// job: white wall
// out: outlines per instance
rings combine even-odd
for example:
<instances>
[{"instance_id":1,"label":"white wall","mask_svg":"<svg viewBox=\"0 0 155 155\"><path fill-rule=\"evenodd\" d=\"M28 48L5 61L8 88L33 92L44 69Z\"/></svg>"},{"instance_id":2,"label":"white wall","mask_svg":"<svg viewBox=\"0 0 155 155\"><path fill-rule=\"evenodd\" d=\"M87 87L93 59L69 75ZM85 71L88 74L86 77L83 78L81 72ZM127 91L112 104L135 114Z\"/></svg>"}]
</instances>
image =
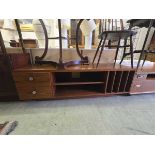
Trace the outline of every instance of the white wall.
<instances>
[{"instance_id":1,"label":"white wall","mask_svg":"<svg viewBox=\"0 0 155 155\"><path fill-rule=\"evenodd\" d=\"M76 51L76 49L63 49L63 58L64 62L74 60L80 60L80 59ZM101 61L99 62L104 63L113 63L115 54L115 50L105 50L102 54ZM55 49L53 48L51 49L49 49L47 54L45 58L45 60L49 60L50 62L50 60L58 62L59 60L59 49L55 48ZM96 50L92 50L93 49L89 50L84 50L83 52L86 57L86 54L89 58L90 62L92 62ZM32 57L33 61L35 60L35 56L41 56L44 50L45 49L33 49L31 50L32 52ZM21 48L7 48L7 52L10 53L22 53L22 52ZM29 48L28 50L27 48L27 52L30 52Z\"/></svg>"}]
</instances>

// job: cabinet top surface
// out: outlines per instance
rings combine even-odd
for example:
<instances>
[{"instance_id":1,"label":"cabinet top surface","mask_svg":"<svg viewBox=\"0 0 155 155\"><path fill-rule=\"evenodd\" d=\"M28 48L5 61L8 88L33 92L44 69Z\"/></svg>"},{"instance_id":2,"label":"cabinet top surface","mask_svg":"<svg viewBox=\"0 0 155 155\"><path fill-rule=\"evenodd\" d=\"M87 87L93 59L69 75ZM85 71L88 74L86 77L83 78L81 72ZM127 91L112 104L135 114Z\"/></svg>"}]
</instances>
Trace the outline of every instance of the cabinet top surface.
<instances>
[{"instance_id":1,"label":"cabinet top surface","mask_svg":"<svg viewBox=\"0 0 155 155\"><path fill-rule=\"evenodd\" d=\"M154 65L150 66L138 67L140 68L136 71L139 73L155 73L155 62Z\"/></svg>"},{"instance_id":2,"label":"cabinet top surface","mask_svg":"<svg viewBox=\"0 0 155 155\"><path fill-rule=\"evenodd\" d=\"M91 71L96 72L100 71L121 70L119 71L124 70L136 70L135 68L133 69L130 67L125 66L116 64L115 66L112 64L100 64L96 69L96 65L94 64L95 65L89 64L91 65L78 65L67 67L64 68L66 69L62 69L48 65L35 65L21 68L15 69L14 68L14 72L30 71L31 72L35 71L48 72L46 71L51 72L80 72L78 71L83 72L87 72Z\"/></svg>"}]
</instances>

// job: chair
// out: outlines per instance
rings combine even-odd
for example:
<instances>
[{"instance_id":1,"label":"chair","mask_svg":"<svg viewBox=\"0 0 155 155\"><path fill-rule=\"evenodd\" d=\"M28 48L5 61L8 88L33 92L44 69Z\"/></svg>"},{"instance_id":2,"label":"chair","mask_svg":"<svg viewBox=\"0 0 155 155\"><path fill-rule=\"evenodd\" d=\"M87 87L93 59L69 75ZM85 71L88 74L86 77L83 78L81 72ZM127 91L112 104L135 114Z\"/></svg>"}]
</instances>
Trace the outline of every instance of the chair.
<instances>
[{"instance_id":1,"label":"chair","mask_svg":"<svg viewBox=\"0 0 155 155\"><path fill-rule=\"evenodd\" d=\"M98 58L96 67L98 67L101 58L102 52L103 52L105 47L112 48L116 48L116 52L115 56L114 65L115 66L118 54L118 52L120 48L124 48L124 54L127 49L128 46L130 50L131 60L131 66L133 69L133 49L132 36L136 34L135 32L128 29L129 30L125 30L123 25L123 21L122 19L118 20L109 19L105 19L100 21L100 28L101 34L99 35L100 41L98 46L92 63L94 64L95 61L97 57L97 56L99 52L99 56ZM124 42L124 45L121 45L121 40L125 41ZM118 22L120 24L120 28L118 24ZM121 63L123 60L124 59L121 59ZM129 44L128 41L128 37L129 39Z\"/></svg>"},{"instance_id":2,"label":"chair","mask_svg":"<svg viewBox=\"0 0 155 155\"><path fill-rule=\"evenodd\" d=\"M148 29L145 37L145 39L141 50L136 50L132 53L139 53L140 55L137 65L137 70L140 65L140 62L143 57L144 59L143 58L142 68L146 60L149 53L151 53L155 54L155 50L151 50L149 45L149 48L145 50L145 46L148 39L150 33L151 27L155 27L155 20L153 19L131 19L127 21L128 24L129 22L130 26L129 25L130 29L136 26L140 28L145 27L149 28ZM131 54L129 53L124 52L123 55L122 59L124 59L127 55ZM155 37L154 35L152 39L154 40L154 36ZM122 60L121 61L122 63Z\"/></svg>"}]
</instances>

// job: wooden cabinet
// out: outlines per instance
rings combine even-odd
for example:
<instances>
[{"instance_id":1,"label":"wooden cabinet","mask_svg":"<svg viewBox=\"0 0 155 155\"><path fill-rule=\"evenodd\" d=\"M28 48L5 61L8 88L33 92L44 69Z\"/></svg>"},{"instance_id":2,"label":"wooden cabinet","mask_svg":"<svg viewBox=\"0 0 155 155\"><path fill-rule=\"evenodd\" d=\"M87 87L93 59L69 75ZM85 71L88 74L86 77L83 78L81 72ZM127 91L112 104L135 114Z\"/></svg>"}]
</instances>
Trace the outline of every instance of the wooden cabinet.
<instances>
[{"instance_id":1,"label":"wooden cabinet","mask_svg":"<svg viewBox=\"0 0 155 155\"><path fill-rule=\"evenodd\" d=\"M49 99L72 98L92 96L104 96L118 94L122 94L129 93L130 87L136 70L129 68L121 68L119 67L113 68L113 66L104 66L100 68L97 68L93 66L82 65L84 66L78 65L80 66L70 67L67 69L62 69L52 68L50 65L47 69L42 66L35 66L26 68L22 68L14 70L13 75L16 86L20 100L26 100Z\"/></svg>"},{"instance_id":2,"label":"wooden cabinet","mask_svg":"<svg viewBox=\"0 0 155 155\"><path fill-rule=\"evenodd\" d=\"M113 65L106 64L97 68L93 66L82 65L71 67L64 69L58 69L54 67L50 66L45 67L41 65L37 66L33 66L24 68L16 69L13 72L13 76L16 86L20 100L28 100L49 99L72 98L88 97L97 96L106 96L118 94L128 94L155 93L155 65L150 67L144 67L136 71L136 70L129 67L115 65L117 66L113 67Z\"/></svg>"},{"instance_id":3,"label":"wooden cabinet","mask_svg":"<svg viewBox=\"0 0 155 155\"><path fill-rule=\"evenodd\" d=\"M20 100L24 100L39 99L47 99L52 98L54 94L53 83L53 77L52 73L47 71L43 72L39 71L27 72L29 71L23 72L17 71L13 73L14 80L16 84L16 86Z\"/></svg>"}]
</instances>

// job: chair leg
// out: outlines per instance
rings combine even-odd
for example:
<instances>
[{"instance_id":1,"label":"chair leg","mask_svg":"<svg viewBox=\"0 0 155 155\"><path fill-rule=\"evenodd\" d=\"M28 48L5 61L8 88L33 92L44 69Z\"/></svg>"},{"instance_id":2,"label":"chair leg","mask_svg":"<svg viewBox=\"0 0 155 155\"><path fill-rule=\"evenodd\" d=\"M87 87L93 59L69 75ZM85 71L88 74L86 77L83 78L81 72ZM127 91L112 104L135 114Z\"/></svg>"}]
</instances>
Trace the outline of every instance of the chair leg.
<instances>
[{"instance_id":1,"label":"chair leg","mask_svg":"<svg viewBox=\"0 0 155 155\"><path fill-rule=\"evenodd\" d=\"M142 66L143 67L148 55L148 53L145 53L145 55Z\"/></svg>"},{"instance_id":2,"label":"chair leg","mask_svg":"<svg viewBox=\"0 0 155 155\"><path fill-rule=\"evenodd\" d=\"M109 49L111 49L111 39L110 41L109 39L108 44Z\"/></svg>"},{"instance_id":3,"label":"chair leg","mask_svg":"<svg viewBox=\"0 0 155 155\"><path fill-rule=\"evenodd\" d=\"M131 66L133 69L133 49L132 36L130 36L130 48L131 60Z\"/></svg>"},{"instance_id":4,"label":"chair leg","mask_svg":"<svg viewBox=\"0 0 155 155\"><path fill-rule=\"evenodd\" d=\"M116 63L116 62L119 49L120 44L120 40L122 39L119 39L117 46L117 48L115 56L114 67Z\"/></svg>"},{"instance_id":5,"label":"chair leg","mask_svg":"<svg viewBox=\"0 0 155 155\"><path fill-rule=\"evenodd\" d=\"M131 66L133 69L133 49L131 52Z\"/></svg>"},{"instance_id":6,"label":"chair leg","mask_svg":"<svg viewBox=\"0 0 155 155\"><path fill-rule=\"evenodd\" d=\"M94 64L95 60L101 46L101 44L103 40L103 38L101 38L101 39L98 46L94 57L93 60L92 64Z\"/></svg>"},{"instance_id":7,"label":"chair leg","mask_svg":"<svg viewBox=\"0 0 155 155\"><path fill-rule=\"evenodd\" d=\"M105 37L106 38L104 38L102 46L100 52L97 64L96 68L97 67L98 67L101 57L105 44L106 39L107 37L107 33Z\"/></svg>"},{"instance_id":8,"label":"chair leg","mask_svg":"<svg viewBox=\"0 0 155 155\"><path fill-rule=\"evenodd\" d=\"M121 65L125 57L125 56L124 52L123 55L119 64Z\"/></svg>"},{"instance_id":9,"label":"chair leg","mask_svg":"<svg viewBox=\"0 0 155 155\"><path fill-rule=\"evenodd\" d=\"M121 64L123 61L125 57L126 49L127 39L125 39L124 42L124 46L123 55L121 60L119 64Z\"/></svg>"},{"instance_id":10,"label":"chair leg","mask_svg":"<svg viewBox=\"0 0 155 155\"><path fill-rule=\"evenodd\" d=\"M151 28L154 22L154 19L151 19L149 25L145 39L143 45L142 50L140 54L139 61L138 59L137 70L140 64L141 59L145 51L144 51L147 40L150 33Z\"/></svg>"}]
</instances>

